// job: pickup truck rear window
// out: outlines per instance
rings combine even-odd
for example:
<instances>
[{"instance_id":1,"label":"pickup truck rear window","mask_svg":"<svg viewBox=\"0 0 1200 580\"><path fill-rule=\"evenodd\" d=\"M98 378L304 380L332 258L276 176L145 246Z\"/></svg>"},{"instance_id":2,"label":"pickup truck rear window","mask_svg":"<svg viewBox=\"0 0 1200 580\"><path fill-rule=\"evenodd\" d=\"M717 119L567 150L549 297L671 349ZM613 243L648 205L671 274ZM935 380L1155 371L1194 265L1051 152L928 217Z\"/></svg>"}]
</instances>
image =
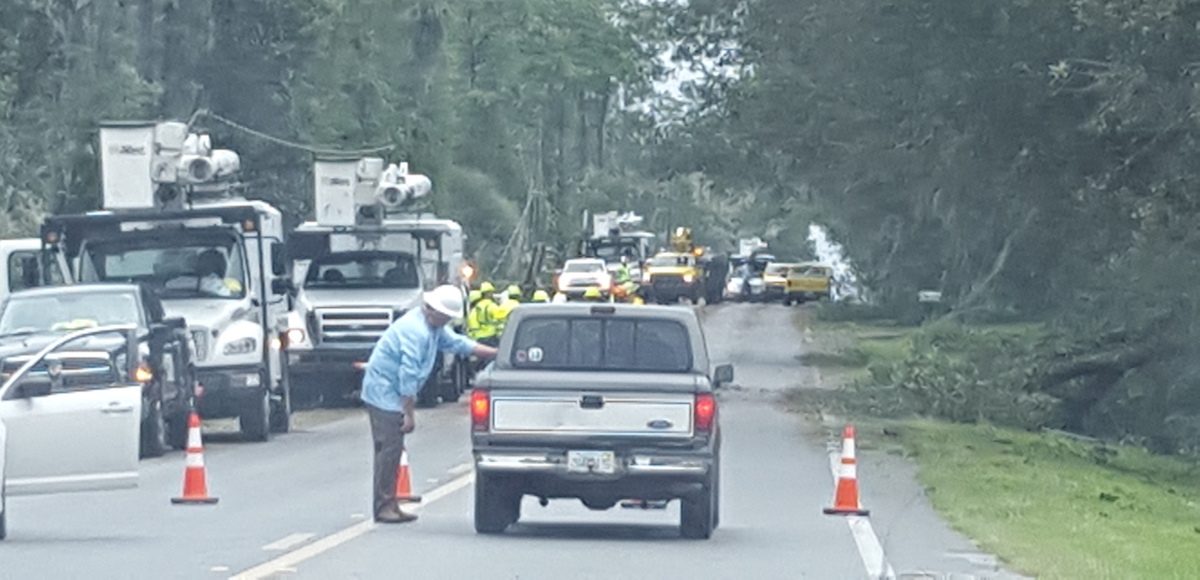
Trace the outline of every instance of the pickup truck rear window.
<instances>
[{"instance_id":1,"label":"pickup truck rear window","mask_svg":"<svg viewBox=\"0 0 1200 580\"><path fill-rule=\"evenodd\" d=\"M688 334L683 325L675 321L613 318L580 318L538 317L523 319L517 329L511 360L513 367L566 370L688 372L692 365L692 356Z\"/></svg>"}]
</instances>

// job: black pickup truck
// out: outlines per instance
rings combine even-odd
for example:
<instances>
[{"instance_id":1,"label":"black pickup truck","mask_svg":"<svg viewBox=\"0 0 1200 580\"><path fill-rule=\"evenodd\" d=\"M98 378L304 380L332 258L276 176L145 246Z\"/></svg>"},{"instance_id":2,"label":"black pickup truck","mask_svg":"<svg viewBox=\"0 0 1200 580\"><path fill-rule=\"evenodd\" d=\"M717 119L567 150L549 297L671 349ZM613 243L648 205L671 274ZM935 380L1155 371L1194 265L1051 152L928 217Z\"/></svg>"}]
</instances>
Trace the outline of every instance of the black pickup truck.
<instances>
[{"instance_id":1,"label":"black pickup truck","mask_svg":"<svg viewBox=\"0 0 1200 580\"><path fill-rule=\"evenodd\" d=\"M187 438L187 419L195 389L195 372L191 363L192 345L183 318L165 318L161 303L154 294L135 284L80 284L30 289L12 293L0 307L0 381L5 379L42 348L68 332L85 328L119 324L134 324L138 326L139 360L134 379L143 384L140 453L143 457L161 456L170 447L184 449ZM124 373L128 366L125 340L114 336L98 336L82 340L72 346L77 350L58 353L55 366L40 365L34 368L26 380L52 381L52 388L62 392L93 389L111 384L115 373ZM109 353L99 359L94 353Z\"/></svg>"},{"instance_id":2,"label":"black pickup truck","mask_svg":"<svg viewBox=\"0 0 1200 580\"><path fill-rule=\"evenodd\" d=\"M719 523L721 432L714 389L733 380L732 365L711 366L701 326L693 309L633 305L521 305L511 314L497 360L478 376L470 403L475 471L475 527L478 533L500 533L519 519L522 497L529 494L540 499L577 498L589 509L606 510L625 500L682 501L680 531L686 538L707 539Z\"/></svg>"}]
</instances>

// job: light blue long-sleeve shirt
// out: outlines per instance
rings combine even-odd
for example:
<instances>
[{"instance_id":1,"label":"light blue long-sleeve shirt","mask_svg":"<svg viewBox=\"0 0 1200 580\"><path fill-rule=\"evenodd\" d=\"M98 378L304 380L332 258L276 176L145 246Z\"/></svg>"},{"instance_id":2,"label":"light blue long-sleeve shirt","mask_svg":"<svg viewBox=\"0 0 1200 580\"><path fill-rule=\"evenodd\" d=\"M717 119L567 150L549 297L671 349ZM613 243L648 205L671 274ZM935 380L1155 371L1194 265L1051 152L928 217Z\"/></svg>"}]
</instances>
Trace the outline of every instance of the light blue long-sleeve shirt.
<instances>
[{"instance_id":1,"label":"light blue long-sleeve shirt","mask_svg":"<svg viewBox=\"0 0 1200 580\"><path fill-rule=\"evenodd\" d=\"M416 397L432 370L439 352L446 351L468 356L475 346L475 342L456 333L445 327L435 329L429 326L420 307L411 310L395 321L385 332L374 347L367 364L360 398L366 403L383 410L398 412L403 410L403 399Z\"/></svg>"}]
</instances>

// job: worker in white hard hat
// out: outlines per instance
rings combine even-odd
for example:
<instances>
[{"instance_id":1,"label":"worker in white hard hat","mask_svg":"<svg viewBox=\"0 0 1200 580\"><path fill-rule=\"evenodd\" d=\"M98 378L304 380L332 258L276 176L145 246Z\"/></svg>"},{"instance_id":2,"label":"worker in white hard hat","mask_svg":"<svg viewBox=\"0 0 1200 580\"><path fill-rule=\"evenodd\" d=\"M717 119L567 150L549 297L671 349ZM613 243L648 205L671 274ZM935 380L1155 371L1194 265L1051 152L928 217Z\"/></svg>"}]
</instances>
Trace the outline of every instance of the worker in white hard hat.
<instances>
[{"instance_id":1,"label":"worker in white hard hat","mask_svg":"<svg viewBox=\"0 0 1200 580\"><path fill-rule=\"evenodd\" d=\"M414 407L417 396L426 383L440 352L451 352L464 356L473 355L481 359L495 358L496 349L462 336L447 327L447 323L464 316L464 296L457 286L443 285L424 293L421 307L412 309L392 323L375 345L366 366L361 395L369 416L374 450L374 497L373 510L375 521L383 523L402 523L416 520L416 515L401 511L395 497L397 470L404 447L404 437L415 429Z\"/></svg>"}]
</instances>

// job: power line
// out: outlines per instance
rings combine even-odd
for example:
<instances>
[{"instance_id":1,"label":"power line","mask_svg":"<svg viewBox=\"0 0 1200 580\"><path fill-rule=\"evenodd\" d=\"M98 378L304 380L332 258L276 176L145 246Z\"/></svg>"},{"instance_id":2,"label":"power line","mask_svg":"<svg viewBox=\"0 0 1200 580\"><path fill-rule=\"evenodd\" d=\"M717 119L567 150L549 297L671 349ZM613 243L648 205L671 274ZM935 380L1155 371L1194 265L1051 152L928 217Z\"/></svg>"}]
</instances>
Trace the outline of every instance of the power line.
<instances>
[{"instance_id":1,"label":"power line","mask_svg":"<svg viewBox=\"0 0 1200 580\"><path fill-rule=\"evenodd\" d=\"M275 144L286 147L303 151L320 156L349 157L357 157L386 152L394 149L394 145L382 145L359 150L345 150L328 147L319 147L296 142L273 136L246 126L205 109L201 109L194 113L188 123L190 128L200 117L206 117L224 124L232 128Z\"/></svg>"}]
</instances>

